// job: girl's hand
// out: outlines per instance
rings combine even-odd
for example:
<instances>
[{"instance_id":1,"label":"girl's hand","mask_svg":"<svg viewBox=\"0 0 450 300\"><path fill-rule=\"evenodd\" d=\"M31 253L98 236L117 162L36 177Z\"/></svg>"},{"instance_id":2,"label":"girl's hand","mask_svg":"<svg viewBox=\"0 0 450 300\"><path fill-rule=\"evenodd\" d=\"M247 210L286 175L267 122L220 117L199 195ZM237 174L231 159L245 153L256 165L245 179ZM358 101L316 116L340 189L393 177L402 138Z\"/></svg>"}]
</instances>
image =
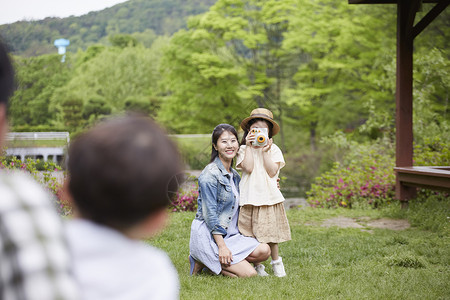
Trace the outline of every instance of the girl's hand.
<instances>
[{"instance_id":1,"label":"girl's hand","mask_svg":"<svg viewBox=\"0 0 450 300\"><path fill-rule=\"evenodd\" d=\"M271 137L269 140L268 138L268 142L263 148L263 150L264 152L268 152L270 150L273 143L273 139Z\"/></svg>"},{"instance_id":2,"label":"girl's hand","mask_svg":"<svg viewBox=\"0 0 450 300\"><path fill-rule=\"evenodd\" d=\"M219 260L221 264L228 266L230 265L233 259L232 258L232 253L226 246L223 246L219 247Z\"/></svg>"},{"instance_id":3,"label":"girl's hand","mask_svg":"<svg viewBox=\"0 0 450 300\"><path fill-rule=\"evenodd\" d=\"M254 133L250 131L247 136L246 139L246 146L253 146L253 142L255 141L255 133Z\"/></svg>"}]
</instances>

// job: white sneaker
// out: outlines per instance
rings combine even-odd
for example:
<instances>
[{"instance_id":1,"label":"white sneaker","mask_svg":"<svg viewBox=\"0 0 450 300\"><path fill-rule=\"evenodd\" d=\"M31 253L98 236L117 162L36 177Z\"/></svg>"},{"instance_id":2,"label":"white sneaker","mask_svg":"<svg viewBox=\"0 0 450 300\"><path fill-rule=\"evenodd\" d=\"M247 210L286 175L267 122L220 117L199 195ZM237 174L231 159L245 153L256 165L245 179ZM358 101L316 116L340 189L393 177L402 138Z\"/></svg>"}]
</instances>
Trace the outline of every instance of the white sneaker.
<instances>
[{"instance_id":1,"label":"white sneaker","mask_svg":"<svg viewBox=\"0 0 450 300\"><path fill-rule=\"evenodd\" d=\"M261 264L257 265L255 267L256 273L257 271L258 276L269 276L269 275L265 270L265 266Z\"/></svg>"},{"instance_id":2,"label":"white sneaker","mask_svg":"<svg viewBox=\"0 0 450 300\"><path fill-rule=\"evenodd\" d=\"M271 263L274 273L274 275L278 277L282 277L286 276L286 274L282 260L282 259L280 256L279 259L275 261L272 261Z\"/></svg>"}]
</instances>

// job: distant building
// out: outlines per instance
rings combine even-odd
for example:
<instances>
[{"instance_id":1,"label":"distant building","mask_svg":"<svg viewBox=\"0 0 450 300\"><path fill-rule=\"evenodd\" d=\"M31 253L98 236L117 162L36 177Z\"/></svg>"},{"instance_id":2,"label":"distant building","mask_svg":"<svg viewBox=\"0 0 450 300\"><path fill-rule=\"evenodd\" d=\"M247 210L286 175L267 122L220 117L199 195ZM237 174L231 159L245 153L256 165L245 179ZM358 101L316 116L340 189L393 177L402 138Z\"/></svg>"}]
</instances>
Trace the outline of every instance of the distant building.
<instances>
[{"instance_id":1,"label":"distant building","mask_svg":"<svg viewBox=\"0 0 450 300\"><path fill-rule=\"evenodd\" d=\"M63 55L61 61L61 62L65 62L65 59L66 47L70 45L70 41L66 39L58 39L54 41L54 45L58 48L58 54Z\"/></svg>"}]
</instances>

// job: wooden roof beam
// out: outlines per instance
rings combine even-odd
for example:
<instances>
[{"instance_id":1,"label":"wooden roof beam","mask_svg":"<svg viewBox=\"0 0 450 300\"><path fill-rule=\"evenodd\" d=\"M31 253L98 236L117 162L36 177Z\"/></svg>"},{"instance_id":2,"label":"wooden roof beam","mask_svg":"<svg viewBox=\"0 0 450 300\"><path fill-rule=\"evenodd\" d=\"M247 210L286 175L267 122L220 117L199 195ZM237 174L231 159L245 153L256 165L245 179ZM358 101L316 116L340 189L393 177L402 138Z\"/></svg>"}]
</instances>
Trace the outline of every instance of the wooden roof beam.
<instances>
[{"instance_id":1,"label":"wooden roof beam","mask_svg":"<svg viewBox=\"0 0 450 300\"><path fill-rule=\"evenodd\" d=\"M450 3L450 0L441 0L416 24L412 30L413 38L414 38L424 30Z\"/></svg>"},{"instance_id":2,"label":"wooden roof beam","mask_svg":"<svg viewBox=\"0 0 450 300\"><path fill-rule=\"evenodd\" d=\"M407 27L405 29L407 33L412 35L413 34L412 29L413 31L414 22L417 11L420 9L421 5L421 0L408 0L409 4L407 18L405 24L402 24Z\"/></svg>"}]
</instances>

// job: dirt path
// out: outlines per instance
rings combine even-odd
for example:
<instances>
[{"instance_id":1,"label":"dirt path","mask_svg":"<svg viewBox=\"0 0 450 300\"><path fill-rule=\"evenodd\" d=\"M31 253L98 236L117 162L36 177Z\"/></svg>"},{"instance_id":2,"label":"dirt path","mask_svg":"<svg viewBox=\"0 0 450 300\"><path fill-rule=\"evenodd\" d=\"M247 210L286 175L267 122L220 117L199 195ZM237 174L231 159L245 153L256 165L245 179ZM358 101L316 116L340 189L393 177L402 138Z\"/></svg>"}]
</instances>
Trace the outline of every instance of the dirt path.
<instances>
[{"instance_id":1,"label":"dirt path","mask_svg":"<svg viewBox=\"0 0 450 300\"><path fill-rule=\"evenodd\" d=\"M373 220L368 217L351 218L340 216L338 217L332 218L324 220L320 225L322 227L332 227L334 226L344 228L359 228L364 231L373 232L369 229L376 228L395 230L404 230L410 228L410 224L407 220L399 219L389 219L385 218ZM317 224L307 223L304 225L319 225Z\"/></svg>"}]
</instances>

